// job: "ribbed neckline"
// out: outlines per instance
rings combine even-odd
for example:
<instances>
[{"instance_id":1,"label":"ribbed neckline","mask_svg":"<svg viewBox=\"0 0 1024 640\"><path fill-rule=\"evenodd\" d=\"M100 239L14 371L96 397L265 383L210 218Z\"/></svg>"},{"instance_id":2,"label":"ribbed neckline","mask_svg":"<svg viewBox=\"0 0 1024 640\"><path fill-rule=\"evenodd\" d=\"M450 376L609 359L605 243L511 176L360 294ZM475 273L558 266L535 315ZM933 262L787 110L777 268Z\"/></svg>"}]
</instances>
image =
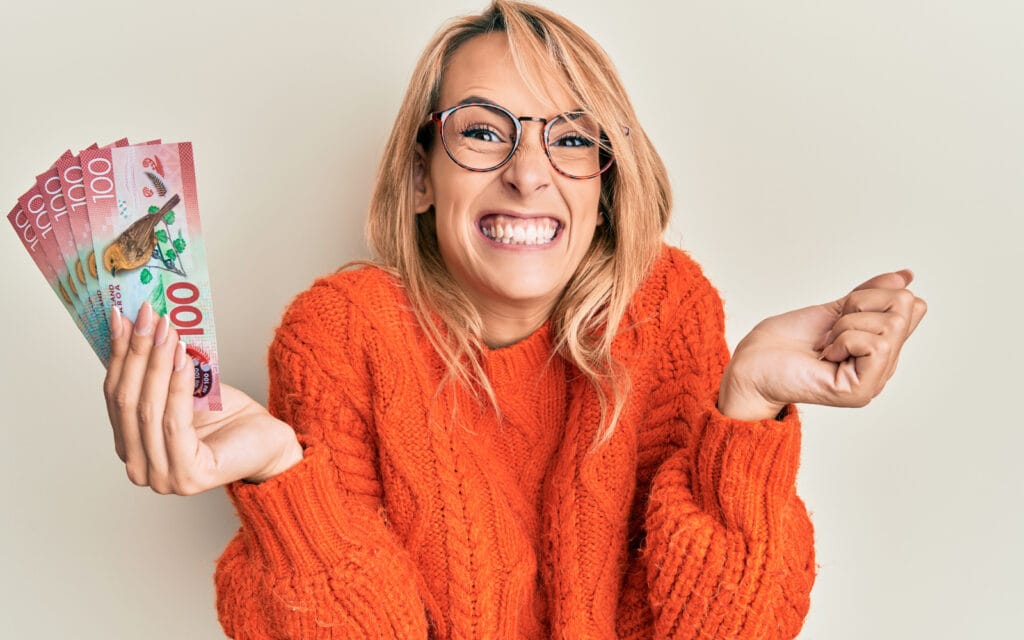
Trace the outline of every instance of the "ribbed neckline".
<instances>
[{"instance_id":1,"label":"ribbed neckline","mask_svg":"<svg viewBox=\"0 0 1024 640\"><path fill-rule=\"evenodd\" d=\"M530 334L517 342L507 346L491 349L486 349L483 353L484 366L493 374L502 371L512 373L518 371L530 371L538 369L544 365L550 357L552 348L551 327L551 322L550 318Z\"/></svg>"}]
</instances>

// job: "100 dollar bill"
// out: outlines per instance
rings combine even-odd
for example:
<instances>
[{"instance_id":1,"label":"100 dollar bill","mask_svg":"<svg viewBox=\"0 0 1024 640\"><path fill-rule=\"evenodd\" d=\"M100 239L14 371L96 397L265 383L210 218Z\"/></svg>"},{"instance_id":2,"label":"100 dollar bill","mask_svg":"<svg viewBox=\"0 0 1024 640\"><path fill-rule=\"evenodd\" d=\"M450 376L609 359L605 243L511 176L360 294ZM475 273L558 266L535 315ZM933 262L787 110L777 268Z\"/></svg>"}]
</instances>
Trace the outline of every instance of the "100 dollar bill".
<instances>
[{"instance_id":1,"label":"100 dollar bill","mask_svg":"<svg viewBox=\"0 0 1024 640\"><path fill-rule=\"evenodd\" d=\"M87 339L91 347L103 364L107 365L109 344L103 345L90 334L86 327L83 319L67 289L61 280L61 276L52 265L45 247L48 239L52 242L50 234L42 235L30 221L30 217L18 203L8 214L8 220L35 264L73 319L75 324ZM49 232L49 226L44 228Z\"/></svg>"},{"instance_id":2,"label":"100 dollar bill","mask_svg":"<svg viewBox=\"0 0 1024 640\"><path fill-rule=\"evenodd\" d=\"M221 411L219 372L211 293L197 199L191 143L132 146L83 150L79 157L100 290L105 308L116 306L133 322L143 302L149 302L157 314L166 315L186 345L193 362L195 378L195 409Z\"/></svg>"},{"instance_id":3,"label":"100 dollar bill","mask_svg":"<svg viewBox=\"0 0 1024 640\"><path fill-rule=\"evenodd\" d=\"M90 285L96 278L91 278L86 264L82 259L81 252L72 228L70 211L62 191L62 186L56 163L75 157L67 150L51 168L36 178L36 189L43 200L43 204L49 212L50 221L62 252L69 266L73 266L72 276L83 304L84 320L101 345L109 342L109 328L100 299L90 294L96 288ZM109 353L105 353L104 360L108 359Z\"/></svg>"}]
</instances>

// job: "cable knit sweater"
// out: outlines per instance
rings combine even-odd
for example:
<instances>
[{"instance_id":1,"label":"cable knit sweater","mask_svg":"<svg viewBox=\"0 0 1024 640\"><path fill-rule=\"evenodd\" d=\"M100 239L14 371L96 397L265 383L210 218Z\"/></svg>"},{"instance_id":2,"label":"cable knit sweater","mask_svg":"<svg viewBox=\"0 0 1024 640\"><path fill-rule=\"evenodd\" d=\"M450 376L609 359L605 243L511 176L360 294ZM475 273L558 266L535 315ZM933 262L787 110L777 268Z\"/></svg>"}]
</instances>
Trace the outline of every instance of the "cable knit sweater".
<instances>
[{"instance_id":1,"label":"cable knit sweater","mask_svg":"<svg viewBox=\"0 0 1024 640\"><path fill-rule=\"evenodd\" d=\"M799 415L791 404L782 420L742 421L723 416L716 408L718 386L727 359L722 302L695 262L682 250L667 247L634 298L612 349L631 374L632 391L612 439L594 453L588 453L600 420L600 404L591 385L561 358L551 358L552 338L547 324L517 344L485 353L483 363L499 400L501 415L462 396L435 395L444 367L420 329L397 280L371 266L322 278L289 305L270 349L270 412L296 429L305 454L300 464L259 485L236 483L227 487L242 525L218 561L215 578L220 622L228 635L239 640L281 638L607 639L622 638L782 639L796 636L806 615L815 570L810 519L795 490L800 441ZM452 402L458 403L459 427L450 427Z\"/></svg>"}]
</instances>

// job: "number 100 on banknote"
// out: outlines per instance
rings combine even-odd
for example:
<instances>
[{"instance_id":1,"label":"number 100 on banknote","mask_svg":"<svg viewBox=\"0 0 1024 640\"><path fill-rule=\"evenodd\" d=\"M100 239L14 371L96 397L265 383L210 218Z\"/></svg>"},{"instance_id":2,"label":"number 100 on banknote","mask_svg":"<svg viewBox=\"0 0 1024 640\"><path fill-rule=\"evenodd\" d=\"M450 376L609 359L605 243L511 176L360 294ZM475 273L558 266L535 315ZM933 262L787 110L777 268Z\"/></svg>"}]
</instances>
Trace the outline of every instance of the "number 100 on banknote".
<instances>
[{"instance_id":1,"label":"number 100 on banknote","mask_svg":"<svg viewBox=\"0 0 1024 640\"><path fill-rule=\"evenodd\" d=\"M221 410L219 375L211 292L199 214L191 143L124 146L83 150L80 157L87 209L92 235L97 277L104 306L108 311L114 305L133 322L142 303L149 302L155 313L166 316L185 344L194 364L196 409Z\"/></svg>"}]
</instances>

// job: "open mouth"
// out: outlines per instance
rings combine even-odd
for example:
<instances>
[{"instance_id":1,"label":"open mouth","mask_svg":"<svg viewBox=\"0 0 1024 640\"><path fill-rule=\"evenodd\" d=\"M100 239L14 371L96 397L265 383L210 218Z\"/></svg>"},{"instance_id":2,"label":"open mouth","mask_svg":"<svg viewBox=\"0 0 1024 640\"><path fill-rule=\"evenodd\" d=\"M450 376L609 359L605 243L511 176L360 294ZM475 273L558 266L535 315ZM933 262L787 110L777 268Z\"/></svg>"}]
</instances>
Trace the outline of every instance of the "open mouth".
<instances>
[{"instance_id":1,"label":"open mouth","mask_svg":"<svg viewBox=\"0 0 1024 640\"><path fill-rule=\"evenodd\" d=\"M545 216L524 218L502 214L489 214L482 217L478 222L478 226L482 234L495 243L506 245L541 246L553 243L563 226L557 219Z\"/></svg>"}]
</instances>

